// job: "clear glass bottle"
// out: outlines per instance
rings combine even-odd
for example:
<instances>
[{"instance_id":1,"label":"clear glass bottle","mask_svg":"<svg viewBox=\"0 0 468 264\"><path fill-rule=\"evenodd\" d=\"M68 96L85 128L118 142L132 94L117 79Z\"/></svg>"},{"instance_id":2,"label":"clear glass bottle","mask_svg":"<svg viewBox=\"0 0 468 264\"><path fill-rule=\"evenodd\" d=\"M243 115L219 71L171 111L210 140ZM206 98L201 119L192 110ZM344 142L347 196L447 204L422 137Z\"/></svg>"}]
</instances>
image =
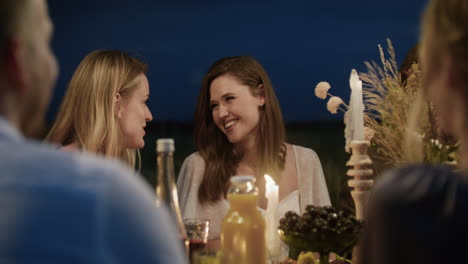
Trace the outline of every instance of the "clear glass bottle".
<instances>
[{"instance_id":1,"label":"clear glass bottle","mask_svg":"<svg viewBox=\"0 0 468 264\"><path fill-rule=\"evenodd\" d=\"M174 144L174 140L170 138L157 139L156 149L157 155L157 165L156 204L157 208L164 205L168 208L174 222L178 227L180 238L184 246L188 259L189 251L189 242L182 216L180 210L178 201L177 190L175 182L175 176L173 158L173 154L175 149Z\"/></svg>"},{"instance_id":2,"label":"clear glass bottle","mask_svg":"<svg viewBox=\"0 0 468 264\"><path fill-rule=\"evenodd\" d=\"M266 242L265 233L265 221L261 213L257 210L258 190L255 184L255 177L249 176L235 176L231 178L231 186L228 193L228 200L230 203L230 208L222 224L221 231L221 241L223 256L223 264L232 264L236 263L251 264L265 264L267 260Z\"/></svg>"}]
</instances>

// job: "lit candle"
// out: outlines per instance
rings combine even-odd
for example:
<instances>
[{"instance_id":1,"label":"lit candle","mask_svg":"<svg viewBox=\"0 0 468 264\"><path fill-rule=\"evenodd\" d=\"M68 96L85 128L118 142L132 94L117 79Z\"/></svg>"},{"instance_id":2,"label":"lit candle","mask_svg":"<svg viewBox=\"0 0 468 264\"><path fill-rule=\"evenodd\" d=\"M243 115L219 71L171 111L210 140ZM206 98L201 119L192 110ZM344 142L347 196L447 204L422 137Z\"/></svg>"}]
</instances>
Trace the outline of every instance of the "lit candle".
<instances>
[{"instance_id":1,"label":"lit candle","mask_svg":"<svg viewBox=\"0 0 468 264\"><path fill-rule=\"evenodd\" d=\"M353 69L351 73L350 79L349 81L351 89L351 96L349 106L349 114L348 112L349 124L346 126L351 126L349 131L350 133L350 140L364 140L364 122L363 113L364 109L362 91L362 82L359 78L357 71Z\"/></svg>"},{"instance_id":2,"label":"lit candle","mask_svg":"<svg viewBox=\"0 0 468 264\"><path fill-rule=\"evenodd\" d=\"M266 212L266 240L270 258L271 257L276 257L280 255L280 241L278 233L278 215L279 189L278 185L275 182L269 175L265 174L264 176L265 180L265 195L268 200L268 204Z\"/></svg>"}]
</instances>

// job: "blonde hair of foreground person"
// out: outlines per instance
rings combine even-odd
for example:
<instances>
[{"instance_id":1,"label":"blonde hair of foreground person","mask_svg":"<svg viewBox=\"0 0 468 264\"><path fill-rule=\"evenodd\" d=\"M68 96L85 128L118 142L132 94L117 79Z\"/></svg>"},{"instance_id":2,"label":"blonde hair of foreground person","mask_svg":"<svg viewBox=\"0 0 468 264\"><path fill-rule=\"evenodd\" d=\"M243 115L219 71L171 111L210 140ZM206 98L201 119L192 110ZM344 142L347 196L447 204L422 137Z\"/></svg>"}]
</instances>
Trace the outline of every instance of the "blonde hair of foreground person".
<instances>
[{"instance_id":1,"label":"blonde hair of foreground person","mask_svg":"<svg viewBox=\"0 0 468 264\"><path fill-rule=\"evenodd\" d=\"M147 65L124 52L111 50L97 50L86 56L81 62L72 77L55 121L46 139L51 142L64 146L72 143L76 144L79 149L100 154L109 157L119 158L134 169L139 150L123 148L122 137L116 115L116 95L118 94L123 98L129 97L137 86L134 80L138 75L147 73Z\"/></svg>"},{"instance_id":2,"label":"blonde hair of foreground person","mask_svg":"<svg viewBox=\"0 0 468 264\"><path fill-rule=\"evenodd\" d=\"M465 116L468 111L467 104L468 96L468 0L433 0L428 5L423 16L422 27L420 59L423 73L422 84L423 91L419 91L418 99L409 118L409 128L405 146L409 162L422 162L424 157L422 153L423 147L412 131L418 129L418 120L426 110L424 100L430 100L436 108L440 123L439 125L451 135L463 140L467 125Z\"/></svg>"}]
</instances>

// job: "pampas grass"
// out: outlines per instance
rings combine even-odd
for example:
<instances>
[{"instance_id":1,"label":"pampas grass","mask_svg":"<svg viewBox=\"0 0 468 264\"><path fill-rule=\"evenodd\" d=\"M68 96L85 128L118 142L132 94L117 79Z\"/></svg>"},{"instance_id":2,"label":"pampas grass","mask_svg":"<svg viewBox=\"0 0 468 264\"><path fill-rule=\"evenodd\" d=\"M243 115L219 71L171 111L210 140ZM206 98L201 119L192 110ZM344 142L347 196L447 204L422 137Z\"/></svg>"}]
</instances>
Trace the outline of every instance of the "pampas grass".
<instances>
[{"instance_id":1,"label":"pampas grass","mask_svg":"<svg viewBox=\"0 0 468 264\"><path fill-rule=\"evenodd\" d=\"M458 145L454 142L449 142L434 144L440 136L437 132L438 131L435 113L430 103L424 100L421 84L421 72L418 63L412 63L409 77L403 81L396 60L395 51L391 41L387 38L387 57L382 47L378 45L381 60L380 65L375 62L365 62L367 72L359 74L363 84L363 98L366 108L365 125L376 131L371 143L376 149L376 157L382 160L390 167L398 167L409 163L422 162L437 164L448 162L453 162L453 157Z\"/></svg>"},{"instance_id":2,"label":"pampas grass","mask_svg":"<svg viewBox=\"0 0 468 264\"><path fill-rule=\"evenodd\" d=\"M367 69L367 73L360 73L360 77L363 82L363 99L366 109L365 125L373 129L375 132L372 142L376 149L376 155L388 165L392 166L399 166L405 163L406 156L403 143L407 133L407 126L408 116L416 100L420 82L420 72L417 64L413 64L411 80L403 82L397 65L394 48L390 40L387 40L387 48L388 58L385 55L383 48L379 44L380 60L380 65L375 62L365 62ZM422 123L428 122L423 118Z\"/></svg>"},{"instance_id":3,"label":"pampas grass","mask_svg":"<svg viewBox=\"0 0 468 264\"><path fill-rule=\"evenodd\" d=\"M363 101L365 106L364 123L374 150L372 158L383 162L385 167L398 167L409 163L424 162L435 164L450 162L452 165L457 156L456 151L459 145L452 141L445 141L434 144L438 139L442 141L438 131L436 116L431 104L424 100L421 84L421 72L417 63L412 64L408 78L403 80L397 64L394 47L388 38L386 52L379 44L380 62L364 62L368 72L358 74L363 83ZM330 85L325 82L321 82L316 88L316 96L323 99L325 94L335 100L333 106L328 103L327 108L331 113L336 114L336 110L347 111L348 106L343 103L339 105L335 96L329 93ZM345 124L347 119L345 114L344 118ZM343 105L345 110L338 106ZM326 89L323 83L327 84Z\"/></svg>"}]
</instances>

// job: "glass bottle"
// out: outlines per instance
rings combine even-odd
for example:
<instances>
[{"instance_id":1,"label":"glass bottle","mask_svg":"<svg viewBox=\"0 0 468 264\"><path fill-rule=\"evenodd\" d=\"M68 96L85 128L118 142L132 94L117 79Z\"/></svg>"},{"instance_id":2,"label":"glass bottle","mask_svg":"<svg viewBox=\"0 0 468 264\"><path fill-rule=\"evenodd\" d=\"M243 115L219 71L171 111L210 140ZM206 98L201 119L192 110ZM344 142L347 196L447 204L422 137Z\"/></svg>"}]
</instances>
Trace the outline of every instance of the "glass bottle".
<instances>
[{"instance_id":1,"label":"glass bottle","mask_svg":"<svg viewBox=\"0 0 468 264\"><path fill-rule=\"evenodd\" d=\"M267 259L265 231L265 221L261 213L257 210L258 190L255 184L255 178L251 176L235 176L231 178L231 186L229 190L227 198L230 203L230 208L226 216L223 221L221 229L221 241L223 256L223 264L232 264L236 263L251 264L265 264Z\"/></svg>"},{"instance_id":2,"label":"glass bottle","mask_svg":"<svg viewBox=\"0 0 468 264\"><path fill-rule=\"evenodd\" d=\"M166 206L169 210L171 217L178 229L180 238L182 242L188 259L189 249L189 242L182 216L180 210L178 201L177 190L175 182L175 176L173 160L173 154L175 149L174 144L174 140L170 138L157 139L156 149L157 155L157 166L156 205L157 207Z\"/></svg>"}]
</instances>

